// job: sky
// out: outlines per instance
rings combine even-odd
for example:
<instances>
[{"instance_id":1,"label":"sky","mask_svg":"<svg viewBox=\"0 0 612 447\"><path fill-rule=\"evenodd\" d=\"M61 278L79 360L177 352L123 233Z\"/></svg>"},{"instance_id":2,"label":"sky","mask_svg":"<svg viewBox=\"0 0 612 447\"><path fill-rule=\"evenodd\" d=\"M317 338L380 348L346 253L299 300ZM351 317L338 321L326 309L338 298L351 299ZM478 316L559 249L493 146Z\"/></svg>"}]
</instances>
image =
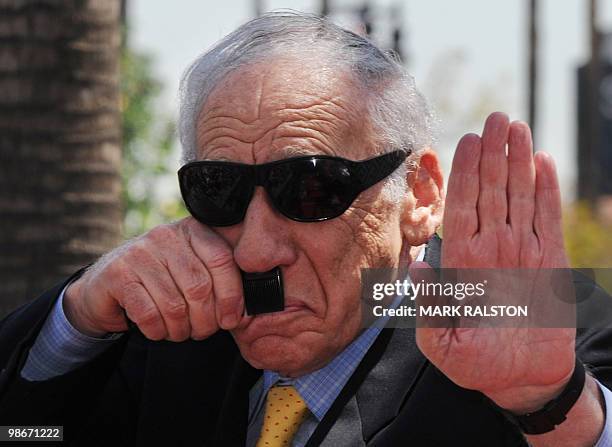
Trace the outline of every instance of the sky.
<instances>
[{"instance_id":1,"label":"sky","mask_svg":"<svg viewBox=\"0 0 612 447\"><path fill-rule=\"evenodd\" d=\"M483 121L490 112L500 110L509 114L511 119L527 120L527 0L386 0L370 1L376 9L376 23L384 24L390 15L390 6L399 5L398 16L407 32L403 41L408 69L415 78L418 87L430 101L438 118L436 149L441 156L444 170L447 175L456 143L465 132L481 132ZM535 147L550 152L557 162L564 201L569 202L574 198L576 174L576 67L586 62L589 56L588 12L586 0L540 0L540 60L537 126L535 130ZM222 37L253 16L253 0L129 0L130 44L154 56L155 75L165 84L159 107L176 117L177 105L176 94L180 77L192 60ZM315 13L320 2L312 0L263 0L265 10L287 8ZM600 0L599 26L604 30L612 30L612 0ZM359 6L364 2L349 0L329 0L335 10L347 10L352 6ZM340 13L334 17L340 24L351 26L350 14Z\"/></svg>"}]
</instances>

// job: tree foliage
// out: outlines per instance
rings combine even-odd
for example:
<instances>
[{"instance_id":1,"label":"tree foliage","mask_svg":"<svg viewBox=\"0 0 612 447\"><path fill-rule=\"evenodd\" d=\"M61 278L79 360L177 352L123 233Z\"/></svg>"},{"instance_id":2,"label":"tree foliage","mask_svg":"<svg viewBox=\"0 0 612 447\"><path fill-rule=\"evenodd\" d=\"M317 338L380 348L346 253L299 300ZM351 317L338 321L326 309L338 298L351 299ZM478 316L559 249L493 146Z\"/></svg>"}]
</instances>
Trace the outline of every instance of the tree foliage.
<instances>
[{"instance_id":1,"label":"tree foliage","mask_svg":"<svg viewBox=\"0 0 612 447\"><path fill-rule=\"evenodd\" d=\"M186 212L180 199L177 182L174 178L176 169L176 144L174 120L166 113L159 111L159 96L162 90L162 83L154 76L153 59L150 55L125 47L123 51L121 65L122 73L121 90L123 126L123 195L125 210L124 235L130 237L141 233L159 224L185 216Z\"/></svg>"},{"instance_id":2,"label":"tree foliage","mask_svg":"<svg viewBox=\"0 0 612 447\"><path fill-rule=\"evenodd\" d=\"M565 244L572 267L597 268L610 268L612 264L612 223L606 223L604 219L599 218L586 203L578 202L566 207L564 219Z\"/></svg>"}]
</instances>

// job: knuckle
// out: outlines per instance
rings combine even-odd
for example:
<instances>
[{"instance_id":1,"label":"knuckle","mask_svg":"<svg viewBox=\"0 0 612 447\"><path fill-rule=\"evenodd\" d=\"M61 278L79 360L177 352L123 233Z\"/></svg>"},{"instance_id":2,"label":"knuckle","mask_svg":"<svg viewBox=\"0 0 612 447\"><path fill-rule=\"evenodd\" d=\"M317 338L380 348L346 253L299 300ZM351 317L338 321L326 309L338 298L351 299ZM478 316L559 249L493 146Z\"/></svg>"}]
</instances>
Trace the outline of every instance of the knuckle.
<instances>
[{"instance_id":1,"label":"knuckle","mask_svg":"<svg viewBox=\"0 0 612 447\"><path fill-rule=\"evenodd\" d=\"M102 278L104 283L109 284L122 284L126 281L129 274L129 266L123 261L121 257L113 257L113 259L108 259L101 265L99 269L94 267L91 271L92 275Z\"/></svg>"},{"instance_id":2,"label":"knuckle","mask_svg":"<svg viewBox=\"0 0 612 447\"><path fill-rule=\"evenodd\" d=\"M142 310L141 306L136 305L136 309L134 314L133 321L140 327L148 327L161 326L161 321L160 317L158 313L155 309L150 308Z\"/></svg>"},{"instance_id":3,"label":"knuckle","mask_svg":"<svg viewBox=\"0 0 612 447\"><path fill-rule=\"evenodd\" d=\"M193 283L186 286L184 292L187 300L195 302L199 302L204 301L210 299L212 292L212 283L209 278L202 278L199 282Z\"/></svg>"},{"instance_id":4,"label":"knuckle","mask_svg":"<svg viewBox=\"0 0 612 447\"><path fill-rule=\"evenodd\" d=\"M114 280L118 280L122 279L125 275L125 266L120 258L110 262L103 267L102 272L104 275L108 276Z\"/></svg>"},{"instance_id":5,"label":"knuckle","mask_svg":"<svg viewBox=\"0 0 612 447\"><path fill-rule=\"evenodd\" d=\"M143 287L140 283L127 278L127 274L120 283L120 295L129 302L133 304L136 308L135 310L142 311L145 305L143 301L140 297L142 295Z\"/></svg>"},{"instance_id":6,"label":"knuckle","mask_svg":"<svg viewBox=\"0 0 612 447\"><path fill-rule=\"evenodd\" d=\"M211 250L209 258L207 264L209 268L217 270L224 270L230 268L234 265L234 260L233 253L228 249L219 247Z\"/></svg>"},{"instance_id":7,"label":"knuckle","mask_svg":"<svg viewBox=\"0 0 612 447\"><path fill-rule=\"evenodd\" d=\"M109 277L100 278L99 287L107 289L109 294L113 296L122 306L131 305L142 295L142 286L134 281L131 271L126 268L118 265Z\"/></svg>"},{"instance_id":8,"label":"knuckle","mask_svg":"<svg viewBox=\"0 0 612 447\"><path fill-rule=\"evenodd\" d=\"M147 234L148 238L149 238L155 241L167 241L167 240L175 237L175 231L171 224L163 224L157 226L150 230Z\"/></svg>"},{"instance_id":9,"label":"knuckle","mask_svg":"<svg viewBox=\"0 0 612 447\"><path fill-rule=\"evenodd\" d=\"M141 240L134 242L129 248L126 254L126 256L133 265L138 265L146 260L151 256L151 252L148 246L146 239L141 239Z\"/></svg>"},{"instance_id":10,"label":"knuckle","mask_svg":"<svg viewBox=\"0 0 612 447\"><path fill-rule=\"evenodd\" d=\"M130 284L134 284L135 274L134 267L124 260L118 260L114 266L114 280L119 284L126 285Z\"/></svg>"},{"instance_id":11,"label":"knuckle","mask_svg":"<svg viewBox=\"0 0 612 447\"><path fill-rule=\"evenodd\" d=\"M184 318L187 314L187 304L183 301L171 301L173 302L168 302L164 310L164 314L170 319L175 320L179 320Z\"/></svg>"},{"instance_id":12,"label":"knuckle","mask_svg":"<svg viewBox=\"0 0 612 447\"><path fill-rule=\"evenodd\" d=\"M129 290L138 290L140 285L133 283L125 288L123 289L128 291L127 297L124 301L124 306L127 313L131 320L136 324L145 326L154 325L160 322L160 316L155 306L141 295L142 294L129 293Z\"/></svg>"},{"instance_id":13,"label":"knuckle","mask_svg":"<svg viewBox=\"0 0 612 447\"><path fill-rule=\"evenodd\" d=\"M187 232L191 234L195 232L202 231L203 229L207 229L209 228L197 220L192 216L188 216L179 221L180 226Z\"/></svg>"}]
</instances>

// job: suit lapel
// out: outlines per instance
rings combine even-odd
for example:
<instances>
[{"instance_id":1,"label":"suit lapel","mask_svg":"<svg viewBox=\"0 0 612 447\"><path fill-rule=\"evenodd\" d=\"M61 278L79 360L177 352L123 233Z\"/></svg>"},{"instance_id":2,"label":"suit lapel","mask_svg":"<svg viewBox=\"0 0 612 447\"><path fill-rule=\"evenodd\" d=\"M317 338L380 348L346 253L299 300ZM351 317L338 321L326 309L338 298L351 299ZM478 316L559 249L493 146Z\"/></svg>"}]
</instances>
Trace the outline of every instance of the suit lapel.
<instances>
[{"instance_id":1,"label":"suit lapel","mask_svg":"<svg viewBox=\"0 0 612 447\"><path fill-rule=\"evenodd\" d=\"M388 425L394 420L411 396L429 363L416 346L415 332L414 328L397 328L393 330L391 339L383 357L372 369L361 387L357 392L356 396L361 416L361 421L364 439L369 442Z\"/></svg>"},{"instance_id":2,"label":"suit lapel","mask_svg":"<svg viewBox=\"0 0 612 447\"><path fill-rule=\"evenodd\" d=\"M237 352L228 388L227 395L224 401L217 427L214 445L225 446L244 446L246 442L246 437L248 426L249 393L251 389L262 375L262 371L256 369L251 366Z\"/></svg>"},{"instance_id":3,"label":"suit lapel","mask_svg":"<svg viewBox=\"0 0 612 447\"><path fill-rule=\"evenodd\" d=\"M432 267L436 269L441 267L441 261L442 241L440 237L436 234L434 234L427 244L425 251L424 261L428 263Z\"/></svg>"},{"instance_id":4,"label":"suit lapel","mask_svg":"<svg viewBox=\"0 0 612 447\"><path fill-rule=\"evenodd\" d=\"M205 356L199 352L199 344L194 342L173 343L169 342L151 342L147 352L147 364L141 400L139 426L148 428L139 432L138 445L185 445L187 441L195 438L202 442L201 424L197 423L197 415L206 415L208 399L205 378Z\"/></svg>"},{"instance_id":5,"label":"suit lapel","mask_svg":"<svg viewBox=\"0 0 612 447\"><path fill-rule=\"evenodd\" d=\"M248 405L248 384L255 369L249 367L241 357L232 337L227 333L220 331L213 340L201 341L188 341L180 343L168 342L149 342L146 363L146 370L139 413L140 417L138 425L148 429L139 431L138 445L200 445L208 440L210 442L221 423L225 423L224 430L229 437L241 432L235 428L241 425L243 417L240 411L243 405ZM232 423L234 428L230 427L228 412L233 415ZM240 445L236 443L221 443L213 445ZM216 368L211 368L211 363L215 364ZM246 420L246 409L243 418ZM243 387L247 390L243 395Z\"/></svg>"},{"instance_id":6,"label":"suit lapel","mask_svg":"<svg viewBox=\"0 0 612 447\"><path fill-rule=\"evenodd\" d=\"M353 447L360 447L366 445L363 437L360 412L356 397L352 396L343 409L339 417L335 422L322 442L320 447L336 447L346 445Z\"/></svg>"}]
</instances>

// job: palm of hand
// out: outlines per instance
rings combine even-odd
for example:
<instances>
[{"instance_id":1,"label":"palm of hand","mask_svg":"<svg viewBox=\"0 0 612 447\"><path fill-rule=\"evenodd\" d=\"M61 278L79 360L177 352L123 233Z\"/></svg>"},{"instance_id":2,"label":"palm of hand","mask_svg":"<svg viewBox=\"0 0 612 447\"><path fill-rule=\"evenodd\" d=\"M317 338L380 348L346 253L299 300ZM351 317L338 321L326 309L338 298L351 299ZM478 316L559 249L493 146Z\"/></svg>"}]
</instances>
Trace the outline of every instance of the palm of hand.
<instances>
[{"instance_id":1,"label":"palm of hand","mask_svg":"<svg viewBox=\"0 0 612 447\"><path fill-rule=\"evenodd\" d=\"M496 112L488 118L481 138L471 133L463 137L457 148L449 181L444 222L444 239L442 257L442 268L567 268L568 264L563 245L560 193L554 164L550 157L542 152L532 156L532 143L529 128L523 123L510 123L505 115ZM570 376L574 365L574 329L502 328L418 328L417 342L422 352L448 377L460 386L482 391L503 407L526 409L548 400L547 394L554 394Z\"/></svg>"}]
</instances>

